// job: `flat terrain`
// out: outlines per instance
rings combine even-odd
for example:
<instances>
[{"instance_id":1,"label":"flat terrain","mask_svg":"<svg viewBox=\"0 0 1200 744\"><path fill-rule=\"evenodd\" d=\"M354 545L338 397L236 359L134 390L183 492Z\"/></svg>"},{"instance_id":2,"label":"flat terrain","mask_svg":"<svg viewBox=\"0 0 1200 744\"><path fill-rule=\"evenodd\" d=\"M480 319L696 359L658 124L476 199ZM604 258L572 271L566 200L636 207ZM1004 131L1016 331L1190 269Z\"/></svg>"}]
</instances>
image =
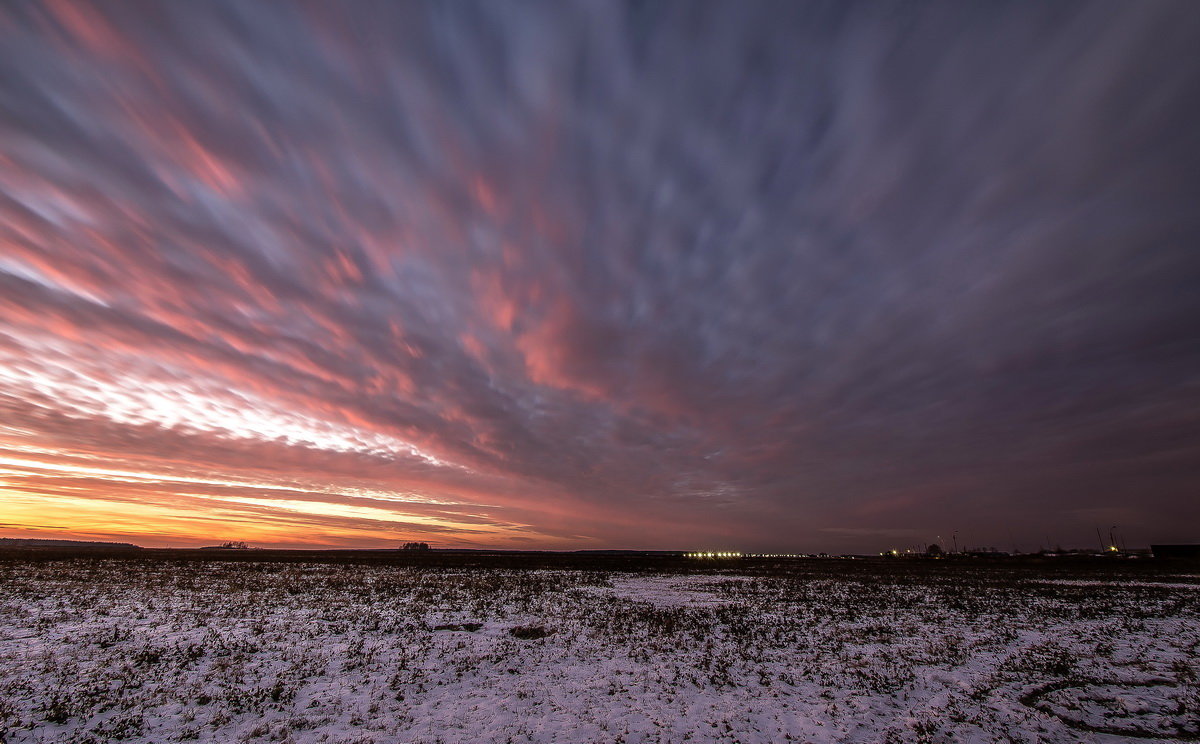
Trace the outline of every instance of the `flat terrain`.
<instances>
[{"instance_id":1,"label":"flat terrain","mask_svg":"<svg viewBox=\"0 0 1200 744\"><path fill-rule=\"evenodd\" d=\"M43 742L426 742L1088 742L1200 740L1200 566L1155 561L1007 562L809 560L700 562L661 556L320 553L141 551L95 553L43 550L0 553L0 740L8 744Z\"/></svg>"}]
</instances>

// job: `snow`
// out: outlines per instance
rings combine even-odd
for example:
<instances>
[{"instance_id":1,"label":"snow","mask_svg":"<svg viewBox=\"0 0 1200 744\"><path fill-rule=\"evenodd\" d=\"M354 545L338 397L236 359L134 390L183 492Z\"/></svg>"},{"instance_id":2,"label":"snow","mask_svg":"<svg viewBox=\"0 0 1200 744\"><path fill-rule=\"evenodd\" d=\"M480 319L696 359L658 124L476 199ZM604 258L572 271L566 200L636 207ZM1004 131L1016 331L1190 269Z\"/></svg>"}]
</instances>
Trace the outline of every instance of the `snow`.
<instances>
[{"instance_id":1,"label":"snow","mask_svg":"<svg viewBox=\"0 0 1200 744\"><path fill-rule=\"evenodd\" d=\"M1149 587L1178 590L1190 590L1195 591L1200 590L1200 583L1187 583L1135 581L1072 580L1065 579L1040 580L1039 583L1066 586L1087 586L1113 588L1136 588Z\"/></svg>"},{"instance_id":2,"label":"snow","mask_svg":"<svg viewBox=\"0 0 1200 744\"><path fill-rule=\"evenodd\" d=\"M1034 705L1086 730L1119 732L1137 738L1149 738L1183 734L1192 740L1200 736L1200 716L1195 715L1194 700L1186 700L1186 692L1167 678L1127 683L1098 680L1066 686L1055 686L1035 698Z\"/></svg>"},{"instance_id":3,"label":"snow","mask_svg":"<svg viewBox=\"0 0 1200 744\"><path fill-rule=\"evenodd\" d=\"M666 574L487 569L453 570L328 565L84 561L0 564L0 740L7 744L192 741L375 744L455 742L816 742L1169 741L1195 737L1200 704L1200 611L1192 584L1136 579L1099 581L1086 575L1049 578L967 568L920 571L814 569ZM514 628L544 628L545 637L516 637Z\"/></svg>"}]
</instances>

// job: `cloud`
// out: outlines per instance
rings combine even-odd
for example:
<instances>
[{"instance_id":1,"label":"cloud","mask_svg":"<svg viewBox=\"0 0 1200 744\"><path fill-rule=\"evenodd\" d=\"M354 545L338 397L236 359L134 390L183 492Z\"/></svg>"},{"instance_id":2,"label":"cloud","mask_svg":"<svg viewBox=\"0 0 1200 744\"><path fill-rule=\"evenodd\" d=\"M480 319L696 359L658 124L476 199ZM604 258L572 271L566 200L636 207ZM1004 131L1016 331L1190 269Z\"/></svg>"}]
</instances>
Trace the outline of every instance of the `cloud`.
<instances>
[{"instance_id":1,"label":"cloud","mask_svg":"<svg viewBox=\"0 0 1200 744\"><path fill-rule=\"evenodd\" d=\"M144 6L62 2L8 6L0 26L0 408L0 455L18 458L34 447L60 466L111 459L115 469L174 475L153 488L74 483L77 473L38 474L38 491L116 505L124 497L205 517L213 504L177 493L178 478L300 486L326 542L388 541L357 492L408 493L471 508L421 512L448 545L486 528L494 544L665 546L722 541L748 548L874 548L873 535L970 529L993 543L999 530L1036 534L1054 520L1066 540L1087 537L1086 509L1120 508L1142 539L1184 539L1177 525L1193 518L1200 411L1195 386L1200 313L1195 129L1200 73L1189 59L1200 16L1187 2L1028 5L726 4L435 3L262 6L233 2ZM294 521L296 497L245 484L239 508ZM299 526L271 533L277 544L310 539Z\"/></svg>"}]
</instances>

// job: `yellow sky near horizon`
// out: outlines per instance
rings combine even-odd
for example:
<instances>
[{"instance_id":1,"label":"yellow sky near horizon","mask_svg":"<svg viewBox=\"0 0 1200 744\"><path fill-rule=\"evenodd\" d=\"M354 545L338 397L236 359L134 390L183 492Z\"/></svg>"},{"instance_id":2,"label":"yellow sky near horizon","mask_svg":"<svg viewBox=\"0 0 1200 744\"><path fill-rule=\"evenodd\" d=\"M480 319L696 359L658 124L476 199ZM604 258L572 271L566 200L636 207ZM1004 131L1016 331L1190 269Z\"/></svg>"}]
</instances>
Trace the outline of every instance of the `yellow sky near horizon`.
<instances>
[{"instance_id":1,"label":"yellow sky near horizon","mask_svg":"<svg viewBox=\"0 0 1200 744\"><path fill-rule=\"evenodd\" d=\"M502 545L510 541L512 529L524 526L496 524L483 515L463 513L468 522L437 512L433 515L417 513L411 507L440 510L459 506L450 502L409 494L314 486L310 489L285 484L134 471L115 467L95 467L3 456L0 471L0 536L122 541L149 546L209 544L233 539L264 546L385 546L414 538L447 546ZM199 493L198 487L214 487L215 493ZM342 503L339 497L359 503Z\"/></svg>"}]
</instances>

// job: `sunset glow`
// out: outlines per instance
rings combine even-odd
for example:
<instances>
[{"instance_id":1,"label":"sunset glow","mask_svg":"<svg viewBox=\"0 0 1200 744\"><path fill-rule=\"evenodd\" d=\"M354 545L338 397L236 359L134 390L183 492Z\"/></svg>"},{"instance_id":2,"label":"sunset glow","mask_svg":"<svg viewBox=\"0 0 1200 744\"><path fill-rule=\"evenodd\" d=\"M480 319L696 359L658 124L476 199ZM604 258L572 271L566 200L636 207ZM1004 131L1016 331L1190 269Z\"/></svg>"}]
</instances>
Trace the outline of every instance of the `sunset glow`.
<instances>
[{"instance_id":1,"label":"sunset glow","mask_svg":"<svg viewBox=\"0 0 1200 744\"><path fill-rule=\"evenodd\" d=\"M409 539L449 547L874 551L957 531L975 545L1092 542L1095 525L1121 524L1130 540L1187 541L1199 520L1200 220L1194 202L1200 150L1187 121L1200 91L1192 50L1197 20L1160 3L1089 4L1057 14L1033 5L1008 7L1003 24L972 3L892 24L872 5L685 3L641 11L615 3L90 3L60 0L0 8L0 494L0 537L51 537L193 547L237 539L261 546L393 547Z\"/></svg>"}]
</instances>

